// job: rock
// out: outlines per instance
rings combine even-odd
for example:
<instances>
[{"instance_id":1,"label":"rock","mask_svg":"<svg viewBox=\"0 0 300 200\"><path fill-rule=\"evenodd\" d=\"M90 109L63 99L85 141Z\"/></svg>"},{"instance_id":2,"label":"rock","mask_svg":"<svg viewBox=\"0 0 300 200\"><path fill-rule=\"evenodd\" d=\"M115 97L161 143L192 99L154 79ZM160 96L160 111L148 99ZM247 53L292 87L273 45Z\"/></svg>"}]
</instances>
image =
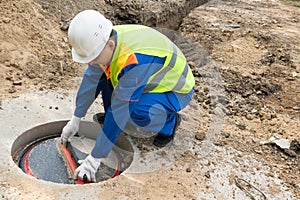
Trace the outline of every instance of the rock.
<instances>
[{"instance_id":1,"label":"rock","mask_svg":"<svg viewBox=\"0 0 300 200\"><path fill-rule=\"evenodd\" d=\"M188 65L193 68L196 66L196 63L192 61L190 61L189 60Z\"/></svg>"},{"instance_id":2,"label":"rock","mask_svg":"<svg viewBox=\"0 0 300 200\"><path fill-rule=\"evenodd\" d=\"M300 110L300 106L295 106L294 105L293 110L299 111Z\"/></svg>"},{"instance_id":3,"label":"rock","mask_svg":"<svg viewBox=\"0 0 300 200\"><path fill-rule=\"evenodd\" d=\"M298 77L298 73L296 72L292 72L292 77Z\"/></svg>"},{"instance_id":4,"label":"rock","mask_svg":"<svg viewBox=\"0 0 300 200\"><path fill-rule=\"evenodd\" d=\"M36 78L36 74L32 73L28 73L27 75L29 79L35 79Z\"/></svg>"},{"instance_id":5,"label":"rock","mask_svg":"<svg viewBox=\"0 0 300 200\"><path fill-rule=\"evenodd\" d=\"M201 129L196 133L195 138L198 140L203 141L205 139L206 135L203 129L202 131Z\"/></svg>"},{"instance_id":6,"label":"rock","mask_svg":"<svg viewBox=\"0 0 300 200\"><path fill-rule=\"evenodd\" d=\"M217 146L223 146L227 145L227 142L222 140L216 140L218 141L214 141L213 144Z\"/></svg>"},{"instance_id":7,"label":"rock","mask_svg":"<svg viewBox=\"0 0 300 200\"><path fill-rule=\"evenodd\" d=\"M253 92L249 90L248 90L241 95L243 96L241 97L246 98L253 94Z\"/></svg>"},{"instance_id":8,"label":"rock","mask_svg":"<svg viewBox=\"0 0 300 200\"><path fill-rule=\"evenodd\" d=\"M68 38L67 37L63 37L63 41L66 43L68 43Z\"/></svg>"},{"instance_id":9,"label":"rock","mask_svg":"<svg viewBox=\"0 0 300 200\"><path fill-rule=\"evenodd\" d=\"M49 5L48 4L44 4L43 6L42 4L42 8L46 10L49 9Z\"/></svg>"},{"instance_id":10,"label":"rock","mask_svg":"<svg viewBox=\"0 0 300 200\"><path fill-rule=\"evenodd\" d=\"M218 96L218 100L220 104L225 105L229 103L230 101L230 99L228 97L224 96L220 96L222 95Z\"/></svg>"},{"instance_id":11,"label":"rock","mask_svg":"<svg viewBox=\"0 0 300 200\"><path fill-rule=\"evenodd\" d=\"M252 109L251 112L253 114L257 114L258 112L258 110L254 109Z\"/></svg>"},{"instance_id":12,"label":"rock","mask_svg":"<svg viewBox=\"0 0 300 200\"><path fill-rule=\"evenodd\" d=\"M1 20L5 23L10 23L11 19L7 17L5 17Z\"/></svg>"},{"instance_id":13,"label":"rock","mask_svg":"<svg viewBox=\"0 0 300 200\"><path fill-rule=\"evenodd\" d=\"M230 133L226 132L222 132L221 134L226 138L229 138L230 137Z\"/></svg>"},{"instance_id":14,"label":"rock","mask_svg":"<svg viewBox=\"0 0 300 200\"><path fill-rule=\"evenodd\" d=\"M290 150L294 151L295 153L300 154L300 137L299 139L295 139L291 141L290 148Z\"/></svg>"},{"instance_id":15,"label":"rock","mask_svg":"<svg viewBox=\"0 0 300 200\"><path fill-rule=\"evenodd\" d=\"M8 92L12 94L13 93L17 92L16 87L14 85L10 87L8 91Z\"/></svg>"},{"instance_id":16,"label":"rock","mask_svg":"<svg viewBox=\"0 0 300 200\"><path fill-rule=\"evenodd\" d=\"M214 114L219 117L224 117L225 115L224 109L225 111L225 109L223 105L221 104L217 104L216 108L213 110Z\"/></svg>"},{"instance_id":17,"label":"rock","mask_svg":"<svg viewBox=\"0 0 300 200\"><path fill-rule=\"evenodd\" d=\"M11 81L13 78L13 76L9 75L8 75L4 78L7 80Z\"/></svg>"},{"instance_id":18,"label":"rock","mask_svg":"<svg viewBox=\"0 0 300 200\"><path fill-rule=\"evenodd\" d=\"M13 85L20 86L22 85L22 81L20 80L16 81L13 81Z\"/></svg>"},{"instance_id":19,"label":"rock","mask_svg":"<svg viewBox=\"0 0 300 200\"><path fill-rule=\"evenodd\" d=\"M236 123L236 126L241 130L246 130L246 125L244 124Z\"/></svg>"},{"instance_id":20,"label":"rock","mask_svg":"<svg viewBox=\"0 0 300 200\"><path fill-rule=\"evenodd\" d=\"M192 171L191 168L187 168L186 171L187 173L188 171L188 173Z\"/></svg>"},{"instance_id":21,"label":"rock","mask_svg":"<svg viewBox=\"0 0 300 200\"><path fill-rule=\"evenodd\" d=\"M55 75L51 73L49 74L48 75L48 80L51 81L55 79Z\"/></svg>"},{"instance_id":22,"label":"rock","mask_svg":"<svg viewBox=\"0 0 300 200\"><path fill-rule=\"evenodd\" d=\"M66 21L68 22L61 22L60 25L60 29L63 31L67 31L69 27L70 23L70 21Z\"/></svg>"},{"instance_id":23,"label":"rock","mask_svg":"<svg viewBox=\"0 0 300 200\"><path fill-rule=\"evenodd\" d=\"M247 120L253 120L254 119L254 115L250 114L247 114L246 117Z\"/></svg>"},{"instance_id":24,"label":"rock","mask_svg":"<svg viewBox=\"0 0 300 200\"><path fill-rule=\"evenodd\" d=\"M289 81L293 81L297 79L294 77L287 77L286 79Z\"/></svg>"},{"instance_id":25,"label":"rock","mask_svg":"<svg viewBox=\"0 0 300 200\"><path fill-rule=\"evenodd\" d=\"M254 150L254 152L261 155L262 154L264 153L260 150Z\"/></svg>"},{"instance_id":26,"label":"rock","mask_svg":"<svg viewBox=\"0 0 300 200\"><path fill-rule=\"evenodd\" d=\"M271 113L261 110L259 113L260 116L262 120L267 119L267 120L271 120L272 118Z\"/></svg>"},{"instance_id":27,"label":"rock","mask_svg":"<svg viewBox=\"0 0 300 200\"><path fill-rule=\"evenodd\" d=\"M288 156L292 157L296 157L297 155L295 151L288 149L284 149L284 151Z\"/></svg>"}]
</instances>

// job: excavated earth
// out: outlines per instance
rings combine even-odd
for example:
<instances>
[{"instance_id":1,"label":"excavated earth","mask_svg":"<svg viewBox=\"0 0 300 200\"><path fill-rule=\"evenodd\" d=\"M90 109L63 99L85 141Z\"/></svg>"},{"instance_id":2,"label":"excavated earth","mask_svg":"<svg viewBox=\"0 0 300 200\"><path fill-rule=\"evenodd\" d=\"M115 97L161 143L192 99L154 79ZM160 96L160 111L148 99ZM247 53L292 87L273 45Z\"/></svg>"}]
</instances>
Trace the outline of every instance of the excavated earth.
<instances>
[{"instance_id":1,"label":"excavated earth","mask_svg":"<svg viewBox=\"0 0 300 200\"><path fill-rule=\"evenodd\" d=\"M206 0L201 1L149 0L114 0L61 1L47 0L22 0L8 1L0 0L0 88L1 139L0 162L0 199L196 199L300 199L300 24L300 16L299 1L261 0ZM163 149L155 149L148 138L132 138L132 142L136 149L137 157L131 168L123 174L106 182L84 186L65 186L36 180L24 174L14 164L10 156L10 149L14 139L26 130L38 124L61 119L69 119L72 114L76 90L86 67L72 62L66 31L71 18L83 9L97 9L117 24L131 23L152 26L165 34L179 46L186 56L196 78L195 94L193 101L189 107L182 111L183 121L177 133L174 146ZM273 136L289 140L290 148L283 149L274 144L260 144L268 140ZM96 107L91 108L86 118L91 121L91 115L99 110L101 102L96 102Z\"/></svg>"}]
</instances>

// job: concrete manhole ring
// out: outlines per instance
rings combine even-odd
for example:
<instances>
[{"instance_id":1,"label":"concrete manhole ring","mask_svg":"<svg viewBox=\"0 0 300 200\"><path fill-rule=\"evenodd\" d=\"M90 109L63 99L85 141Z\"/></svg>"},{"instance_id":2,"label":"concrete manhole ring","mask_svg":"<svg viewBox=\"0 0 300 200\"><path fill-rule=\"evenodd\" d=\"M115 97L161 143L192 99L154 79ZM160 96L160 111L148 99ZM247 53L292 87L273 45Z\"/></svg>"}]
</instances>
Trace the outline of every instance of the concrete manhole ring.
<instances>
[{"instance_id":1,"label":"concrete manhole ring","mask_svg":"<svg viewBox=\"0 0 300 200\"><path fill-rule=\"evenodd\" d=\"M13 143L11 151L11 155L14 161L23 172L27 174L42 180L65 184L75 184L74 178L70 172L70 168L63 157L58 145L60 144L60 133L67 121L56 121L34 127L20 135ZM114 177L120 174L128 168L132 162L133 158L133 149L131 144L123 134L121 134L113 149L106 159L102 159L102 163L96 175L97 183ZM77 137L72 138L72 144L74 152L79 159L83 159L88 155L95 143L95 139L101 127L100 125L92 122L83 121L80 123L80 127Z\"/></svg>"}]
</instances>

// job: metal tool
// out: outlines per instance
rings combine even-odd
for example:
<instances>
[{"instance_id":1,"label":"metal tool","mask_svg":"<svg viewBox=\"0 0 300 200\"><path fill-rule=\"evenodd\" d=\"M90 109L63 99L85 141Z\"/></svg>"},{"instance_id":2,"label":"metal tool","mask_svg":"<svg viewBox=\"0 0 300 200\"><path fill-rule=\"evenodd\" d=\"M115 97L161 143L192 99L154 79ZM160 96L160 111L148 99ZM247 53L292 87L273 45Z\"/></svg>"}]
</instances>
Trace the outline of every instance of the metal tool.
<instances>
[{"instance_id":1,"label":"metal tool","mask_svg":"<svg viewBox=\"0 0 300 200\"><path fill-rule=\"evenodd\" d=\"M78 160L79 160L70 142L68 142L64 143L59 141L58 148L59 151L62 155L62 157L65 161L67 165L68 170L71 177L74 177L74 173L76 169L79 165ZM84 184L89 183L87 179L87 178L86 174L83 178L83 180L79 180L77 179L75 180L75 184Z\"/></svg>"}]
</instances>

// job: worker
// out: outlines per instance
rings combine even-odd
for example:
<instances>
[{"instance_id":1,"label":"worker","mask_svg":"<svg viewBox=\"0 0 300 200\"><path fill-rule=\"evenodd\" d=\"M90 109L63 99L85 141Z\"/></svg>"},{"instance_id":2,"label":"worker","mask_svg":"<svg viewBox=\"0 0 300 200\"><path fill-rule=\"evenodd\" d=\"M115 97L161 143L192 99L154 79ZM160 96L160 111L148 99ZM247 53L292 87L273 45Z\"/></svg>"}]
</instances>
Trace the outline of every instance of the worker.
<instances>
[{"instance_id":1,"label":"worker","mask_svg":"<svg viewBox=\"0 0 300 200\"><path fill-rule=\"evenodd\" d=\"M68 31L68 36L72 49L72 59L76 62L87 64L87 68L76 96L76 108L71 119L62 130L61 141L65 142L78 131L81 118L85 116L88 109L101 92L105 114L97 114L97 121L103 121L103 126L97 136L95 144L91 152L76 170L75 175L79 180L85 177L92 182L96 181L96 173L101 163L101 159L107 157L118 137L128 123L140 128L157 133L152 144L162 148L173 141L176 129L180 122L181 118L178 112L188 105L192 98L195 81L191 70L187 63L186 59L180 49L164 35L152 28L141 25L119 25L113 26L112 22L95 10L84 10L76 15L71 21Z\"/></svg>"}]
</instances>

